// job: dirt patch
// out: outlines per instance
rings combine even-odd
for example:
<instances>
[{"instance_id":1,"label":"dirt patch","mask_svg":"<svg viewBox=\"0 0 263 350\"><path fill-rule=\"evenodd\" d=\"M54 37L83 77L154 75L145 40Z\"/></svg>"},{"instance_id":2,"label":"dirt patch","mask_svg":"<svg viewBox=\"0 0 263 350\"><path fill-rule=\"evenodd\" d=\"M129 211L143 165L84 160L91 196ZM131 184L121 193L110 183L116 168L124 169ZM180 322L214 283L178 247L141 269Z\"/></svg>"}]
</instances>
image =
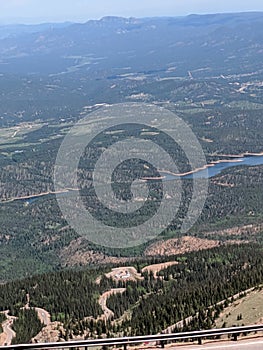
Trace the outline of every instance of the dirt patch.
<instances>
[{"instance_id":1,"label":"dirt patch","mask_svg":"<svg viewBox=\"0 0 263 350\"><path fill-rule=\"evenodd\" d=\"M214 140L204 137L202 137L201 140L208 143L213 143L214 141Z\"/></svg>"},{"instance_id":2,"label":"dirt patch","mask_svg":"<svg viewBox=\"0 0 263 350\"><path fill-rule=\"evenodd\" d=\"M53 342L57 342L61 340L60 337L60 333L63 332L63 327L61 323L59 322L53 322L46 326L42 329L40 333L39 333L32 339L32 343L36 343Z\"/></svg>"},{"instance_id":3,"label":"dirt patch","mask_svg":"<svg viewBox=\"0 0 263 350\"><path fill-rule=\"evenodd\" d=\"M225 182L220 182L214 181L213 183L216 185L223 187L226 187L231 188L235 187L235 184L232 184L227 182L223 183Z\"/></svg>"},{"instance_id":4,"label":"dirt patch","mask_svg":"<svg viewBox=\"0 0 263 350\"><path fill-rule=\"evenodd\" d=\"M108 273L104 275L108 278L111 278L116 281L124 280L123 281L131 280L135 281L139 279L142 279L141 274L137 272L137 271L133 266L130 266L126 267L120 267L114 268Z\"/></svg>"},{"instance_id":5,"label":"dirt patch","mask_svg":"<svg viewBox=\"0 0 263 350\"><path fill-rule=\"evenodd\" d=\"M167 240L162 240L154 243L145 249L145 256L167 256L179 254L183 254L187 252L213 248L223 243L218 240L206 239L214 235L224 236L245 235L255 235L263 230L263 225L245 225L247 226L238 227L222 230L204 233L207 238L201 238L186 236L179 238L174 238ZM69 267L81 265L110 264L121 264L133 261L135 257L116 257L107 255L88 248L86 239L78 238L70 243L67 247L63 248L60 252L60 259L63 267L69 266ZM226 244L241 243L246 243L249 241L239 240L228 240ZM136 260L140 259L138 256Z\"/></svg>"},{"instance_id":6,"label":"dirt patch","mask_svg":"<svg viewBox=\"0 0 263 350\"><path fill-rule=\"evenodd\" d=\"M61 250L60 255L61 262L63 267L68 266L85 265L90 264L94 264L123 263L132 259L128 258L119 258L106 255L95 251L90 249L85 249L85 244L88 244L82 238L78 238L78 239L71 242L69 246L66 247Z\"/></svg>"},{"instance_id":7,"label":"dirt patch","mask_svg":"<svg viewBox=\"0 0 263 350\"><path fill-rule=\"evenodd\" d=\"M5 342L6 344L6 339L7 337L5 333L1 333L0 336L0 346L4 346Z\"/></svg>"},{"instance_id":8,"label":"dirt patch","mask_svg":"<svg viewBox=\"0 0 263 350\"><path fill-rule=\"evenodd\" d=\"M178 254L182 254L193 251L197 251L211 248L216 247L222 244L220 241L193 237L185 236L181 238L175 238L156 242L146 248L145 253L146 256L154 256L158 255L165 256L169 256Z\"/></svg>"},{"instance_id":9,"label":"dirt patch","mask_svg":"<svg viewBox=\"0 0 263 350\"><path fill-rule=\"evenodd\" d=\"M246 225L239 227L235 227L222 230L208 232L204 234L207 237L214 235L227 236L234 236L247 235L252 236L250 235L255 235L263 231L263 225L261 224L248 224L250 225Z\"/></svg>"},{"instance_id":10,"label":"dirt patch","mask_svg":"<svg viewBox=\"0 0 263 350\"><path fill-rule=\"evenodd\" d=\"M142 271L143 272L147 271L149 274L149 272L153 272L154 278L157 278L157 273L162 270L168 267L179 263L176 261L171 261L169 262L161 263L157 264L149 265L143 268Z\"/></svg>"}]
</instances>

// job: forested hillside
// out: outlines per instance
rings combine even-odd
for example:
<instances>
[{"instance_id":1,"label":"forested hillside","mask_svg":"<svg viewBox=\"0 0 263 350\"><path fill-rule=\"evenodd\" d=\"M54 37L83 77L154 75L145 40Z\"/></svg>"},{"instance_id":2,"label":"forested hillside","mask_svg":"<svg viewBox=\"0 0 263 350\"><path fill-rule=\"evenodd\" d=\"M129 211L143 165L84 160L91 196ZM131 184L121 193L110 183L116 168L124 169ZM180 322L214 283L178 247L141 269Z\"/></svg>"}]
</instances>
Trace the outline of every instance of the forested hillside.
<instances>
[{"instance_id":1,"label":"forested hillside","mask_svg":"<svg viewBox=\"0 0 263 350\"><path fill-rule=\"evenodd\" d=\"M148 103L163 107L175 113L190 126L202 146L208 165L215 161L230 160L241 154L262 152L262 96L263 76L261 62L263 17L261 13L241 13L199 16L195 15L179 18L129 18L107 17L81 24L65 23L54 27L49 25L0 27L0 165L0 282L8 280L58 270L66 266L123 262L128 258L143 256L147 248L146 244L123 250L97 246L76 234L62 216L54 195L53 173L57 153L63 139L75 123L104 105L129 102ZM209 180L209 194L202 213L197 223L188 234L195 236L223 241L234 239L255 242L261 241L261 233L263 200L262 195L262 164L254 167L230 168ZM190 179L183 179L183 201L173 223L157 239L178 238L181 222L188 209L192 183ZM72 183L72 189L78 185L84 187L92 175L87 161L84 168L79 170L79 184ZM173 155L181 172L193 170L177 148ZM223 229L232 229L244 232L225 235L217 232ZM106 146L101 144L97 149L88 150L95 158ZM244 233L246 225L254 225L257 234ZM93 199L93 209L97 210L98 203ZM151 206L141 220L153 211ZM154 191L153 199L158 199L160 194ZM155 141L155 136L148 136L149 140Z\"/></svg>"},{"instance_id":2,"label":"forested hillside","mask_svg":"<svg viewBox=\"0 0 263 350\"><path fill-rule=\"evenodd\" d=\"M259 291L263 283L263 154L262 144L263 122L263 74L262 63L263 41L263 13L196 15L179 18L130 18L108 17L83 23L46 24L34 26L0 26L0 332L7 327L16 332L13 343L44 341L52 333L56 342L71 339L150 334L174 330L206 329L216 326L221 311L253 289ZM115 168L108 181L117 199L126 205L133 197L133 182L137 180L148 188L147 206L130 215L131 222L127 224L127 217L118 211L111 215L108 207L100 202L92 184L96 160L112 145L127 138L156 143L175 161L176 172L146 163L147 154L142 146L143 161L132 157ZM166 194L167 210L173 217L157 236L152 228L148 230L151 238L148 242L125 248L95 244L90 237L94 226L79 234L58 205L59 199L71 200L77 192L90 214L113 228L137 227L154 214L162 201L164 183L180 179L181 195L176 213L173 206L177 199ZM158 130L164 120L154 115L149 126L145 126L143 120L136 124L130 116L126 124L112 126L95 136L83 151L74 174L70 172L68 185L58 191L53 181L56 168L65 169L65 164L56 163L59 149L69 132L75 130L79 142L86 128L72 129L84 117L90 130L96 130L102 109L130 103L134 106L149 106L154 110L168 110L173 117L163 131ZM191 163L180 143L184 135L179 135L178 144L169 137L177 115L192 131L207 163L197 170ZM193 198L194 182L204 167L212 172L207 175L208 189L203 209L193 226L186 232L181 230ZM67 154L73 164L75 142ZM145 201L139 192L136 205ZM149 268L150 264L162 264L156 270ZM110 165L104 162L103 172L107 172Z\"/></svg>"},{"instance_id":3,"label":"forested hillside","mask_svg":"<svg viewBox=\"0 0 263 350\"><path fill-rule=\"evenodd\" d=\"M60 337L67 339L79 335L87 337L105 336L153 334L163 331L169 326L174 325L174 330L203 329L212 327L221 310L229 304L234 296L251 288L260 286L263 281L263 250L261 245L249 244L224 246L208 250L173 257L177 262L158 272L156 277L151 273L144 272L135 280L108 279L104 274L108 270L98 269L92 269L81 271L71 270L38 276L10 283L0 286L0 307L2 311L9 309L11 315L18 316L18 320L14 322L14 328L17 332L17 341L25 338L20 338L21 329L27 328L29 318L36 319L34 312L29 310L21 311L21 307L25 306L29 294L30 307L40 307L46 309L51 315L52 321L58 321L63 324L64 331L60 331ZM113 288L125 288L125 292L113 294L107 298L107 307L115 313L109 318L102 318L103 311L99 305L99 296ZM40 323L31 321L35 324L33 333L37 334L40 329ZM23 336L29 341L34 334L25 331ZM141 270L145 263L141 262L137 267L137 271Z\"/></svg>"}]
</instances>

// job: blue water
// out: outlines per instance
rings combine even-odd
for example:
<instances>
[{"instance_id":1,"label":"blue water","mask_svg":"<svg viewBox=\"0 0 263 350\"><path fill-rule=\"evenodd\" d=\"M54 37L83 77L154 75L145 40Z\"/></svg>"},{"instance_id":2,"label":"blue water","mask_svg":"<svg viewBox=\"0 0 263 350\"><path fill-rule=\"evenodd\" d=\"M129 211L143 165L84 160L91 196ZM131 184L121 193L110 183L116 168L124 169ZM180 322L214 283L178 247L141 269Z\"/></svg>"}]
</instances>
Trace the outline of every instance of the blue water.
<instances>
[{"instance_id":1,"label":"blue water","mask_svg":"<svg viewBox=\"0 0 263 350\"><path fill-rule=\"evenodd\" d=\"M252 155L254 156L246 156L238 158L233 158L231 162L225 162L217 163L213 166L206 168L208 169L197 171L196 173L183 176L180 177L185 179L200 178L210 178L219 174L224 170L232 167L241 166L250 166L263 165L263 156L258 156ZM163 172L162 171L162 175L165 175L165 179L168 180L172 180L178 178L178 176L173 175Z\"/></svg>"},{"instance_id":2,"label":"blue water","mask_svg":"<svg viewBox=\"0 0 263 350\"><path fill-rule=\"evenodd\" d=\"M254 156L246 156L238 158L233 158L231 162L225 162L217 163L213 166L206 168L208 169L197 171L196 173L183 176L178 176L163 172L160 173L165 176L165 180L172 180L180 178L186 179L199 178L210 178L219 174L224 170L232 167L241 166L250 166L263 165L263 156L258 156L252 155ZM54 194L46 194L48 195L36 196L25 199L16 199L15 201L27 202L28 204L32 204L42 198L54 196ZM70 195L73 191L69 191L67 192L60 193L56 196L66 196Z\"/></svg>"}]
</instances>

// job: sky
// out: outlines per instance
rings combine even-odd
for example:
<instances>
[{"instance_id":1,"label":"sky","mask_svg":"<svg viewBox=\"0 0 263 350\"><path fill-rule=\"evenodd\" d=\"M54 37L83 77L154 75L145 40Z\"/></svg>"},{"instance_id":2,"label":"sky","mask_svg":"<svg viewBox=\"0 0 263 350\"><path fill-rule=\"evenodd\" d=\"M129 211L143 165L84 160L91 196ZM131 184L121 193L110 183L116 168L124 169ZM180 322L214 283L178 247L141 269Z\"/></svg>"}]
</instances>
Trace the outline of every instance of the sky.
<instances>
[{"instance_id":1,"label":"sky","mask_svg":"<svg viewBox=\"0 0 263 350\"><path fill-rule=\"evenodd\" d=\"M67 21L84 22L90 19L98 19L104 16L142 17L161 16L180 16L195 13L201 14L206 13L231 12L256 11L263 11L263 0L165 0L0 0L0 24L17 23L62 22Z\"/></svg>"}]
</instances>

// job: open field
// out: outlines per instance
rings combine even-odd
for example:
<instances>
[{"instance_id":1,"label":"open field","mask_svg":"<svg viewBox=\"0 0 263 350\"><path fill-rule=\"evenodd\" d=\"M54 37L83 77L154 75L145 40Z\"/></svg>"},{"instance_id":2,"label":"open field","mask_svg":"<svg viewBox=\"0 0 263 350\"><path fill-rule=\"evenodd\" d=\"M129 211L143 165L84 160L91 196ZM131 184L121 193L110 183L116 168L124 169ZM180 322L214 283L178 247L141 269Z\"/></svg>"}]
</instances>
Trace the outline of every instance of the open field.
<instances>
[{"instance_id":1,"label":"open field","mask_svg":"<svg viewBox=\"0 0 263 350\"><path fill-rule=\"evenodd\" d=\"M16 126L8 128L0 128L0 144L3 144L17 142L17 140L23 138L26 134L39 129L45 124L36 122L34 123L23 123L19 124Z\"/></svg>"},{"instance_id":2,"label":"open field","mask_svg":"<svg viewBox=\"0 0 263 350\"><path fill-rule=\"evenodd\" d=\"M219 328L224 324L226 327L230 327L234 325L240 326L243 325L248 325L258 323L262 323L263 319L263 290L257 290L253 291L246 296L238 300L234 301L229 307L225 308L220 317L216 322L216 327Z\"/></svg>"}]
</instances>

